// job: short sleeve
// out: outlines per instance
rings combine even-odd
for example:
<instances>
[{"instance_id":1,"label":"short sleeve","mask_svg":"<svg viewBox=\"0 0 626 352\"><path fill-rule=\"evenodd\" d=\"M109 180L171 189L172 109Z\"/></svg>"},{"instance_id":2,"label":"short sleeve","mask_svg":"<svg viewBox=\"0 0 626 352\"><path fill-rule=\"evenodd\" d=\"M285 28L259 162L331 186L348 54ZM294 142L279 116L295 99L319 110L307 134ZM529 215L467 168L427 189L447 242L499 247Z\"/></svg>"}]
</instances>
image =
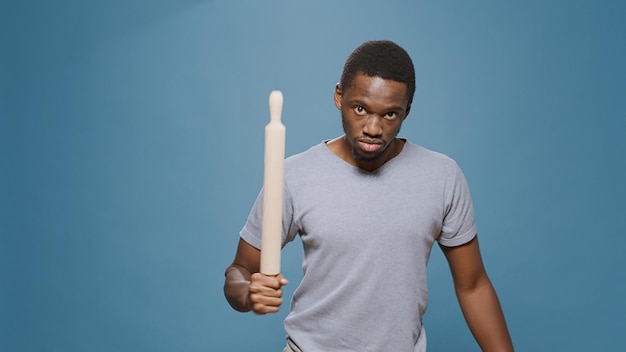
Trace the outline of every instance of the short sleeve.
<instances>
[{"instance_id":1,"label":"short sleeve","mask_svg":"<svg viewBox=\"0 0 626 352\"><path fill-rule=\"evenodd\" d=\"M262 237L262 224L263 202L263 189L261 189L253 205L246 222L240 232L240 237L255 248L261 249ZM283 247L287 244L285 243L292 241L297 233L297 230L294 230L293 221L293 209L290 195L285 186L283 194L283 202L282 221L283 225L282 242Z\"/></svg>"},{"instance_id":2,"label":"short sleeve","mask_svg":"<svg viewBox=\"0 0 626 352\"><path fill-rule=\"evenodd\" d=\"M452 247L461 245L467 243L476 236L477 231L474 219L474 212L472 200L468 184L464 175L459 166L455 163L455 168L447 182L444 193L444 215L442 229L438 241L442 245Z\"/></svg>"}]
</instances>

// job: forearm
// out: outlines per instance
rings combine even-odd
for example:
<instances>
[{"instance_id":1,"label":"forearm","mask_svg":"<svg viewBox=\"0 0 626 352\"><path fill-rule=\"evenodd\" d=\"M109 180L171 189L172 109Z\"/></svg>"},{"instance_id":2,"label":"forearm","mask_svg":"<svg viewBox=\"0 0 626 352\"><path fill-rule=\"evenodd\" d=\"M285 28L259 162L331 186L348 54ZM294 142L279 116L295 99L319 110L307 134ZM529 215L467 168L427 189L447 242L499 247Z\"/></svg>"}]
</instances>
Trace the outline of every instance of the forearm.
<instances>
[{"instance_id":1,"label":"forearm","mask_svg":"<svg viewBox=\"0 0 626 352\"><path fill-rule=\"evenodd\" d=\"M246 269L237 265L231 265L226 270L225 274L224 293L227 300L234 309L241 312L247 312L251 310L251 306L249 298L249 289L251 273Z\"/></svg>"},{"instance_id":2,"label":"forearm","mask_svg":"<svg viewBox=\"0 0 626 352\"><path fill-rule=\"evenodd\" d=\"M513 351L513 347L504 316L496 292L487 278L485 282L477 286L473 290L463 291L456 291L464 316L471 331L482 350L486 352L493 351Z\"/></svg>"}]
</instances>

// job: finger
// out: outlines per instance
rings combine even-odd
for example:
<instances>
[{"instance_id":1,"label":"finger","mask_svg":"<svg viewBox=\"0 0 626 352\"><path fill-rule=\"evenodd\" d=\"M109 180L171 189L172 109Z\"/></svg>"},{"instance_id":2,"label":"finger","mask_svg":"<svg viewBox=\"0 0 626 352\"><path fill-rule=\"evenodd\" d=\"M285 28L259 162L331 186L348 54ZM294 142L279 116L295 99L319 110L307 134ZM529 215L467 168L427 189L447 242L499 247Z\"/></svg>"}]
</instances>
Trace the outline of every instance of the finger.
<instances>
[{"instance_id":1,"label":"finger","mask_svg":"<svg viewBox=\"0 0 626 352\"><path fill-rule=\"evenodd\" d=\"M252 308L254 312L258 314L262 314L278 312L282 303L282 298L274 298L265 296L258 294L251 294L250 298L252 303Z\"/></svg>"},{"instance_id":2,"label":"finger","mask_svg":"<svg viewBox=\"0 0 626 352\"><path fill-rule=\"evenodd\" d=\"M260 273L256 273L251 275L251 283L257 284L275 289L279 289L280 287L284 285L282 280L285 279L280 274L276 276L270 275L265 275Z\"/></svg>"},{"instance_id":3,"label":"finger","mask_svg":"<svg viewBox=\"0 0 626 352\"><path fill-rule=\"evenodd\" d=\"M284 286L288 284L288 280L281 274L279 274L277 275L277 279L278 279L281 286Z\"/></svg>"}]
</instances>

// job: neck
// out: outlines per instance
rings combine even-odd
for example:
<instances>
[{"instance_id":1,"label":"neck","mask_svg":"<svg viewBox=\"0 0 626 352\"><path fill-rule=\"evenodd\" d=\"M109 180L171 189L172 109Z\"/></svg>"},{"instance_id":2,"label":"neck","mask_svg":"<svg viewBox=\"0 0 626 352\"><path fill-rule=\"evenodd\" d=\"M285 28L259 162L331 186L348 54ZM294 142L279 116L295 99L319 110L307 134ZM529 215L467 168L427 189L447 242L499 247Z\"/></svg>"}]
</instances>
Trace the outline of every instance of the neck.
<instances>
[{"instance_id":1,"label":"neck","mask_svg":"<svg viewBox=\"0 0 626 352\"><path fill-rule=\"evenodd\" d=\"M367 171L373 171L380 167L393 158L400 154L406 141L405 139L395 138L388 147L380 158L375 160L360 160L353 155L350 143L346 139L345 135L327 142L327 146L330 151L349 164Z\"/></svg>"}]
</instances>

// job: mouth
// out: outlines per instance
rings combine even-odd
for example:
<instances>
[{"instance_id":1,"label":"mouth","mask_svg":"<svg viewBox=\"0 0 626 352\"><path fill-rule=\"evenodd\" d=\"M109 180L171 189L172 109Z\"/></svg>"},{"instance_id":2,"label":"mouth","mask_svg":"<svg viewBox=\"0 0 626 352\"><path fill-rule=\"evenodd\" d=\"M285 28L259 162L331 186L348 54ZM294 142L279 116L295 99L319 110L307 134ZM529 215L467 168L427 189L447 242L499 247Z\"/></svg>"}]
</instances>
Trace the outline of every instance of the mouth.
<instances>
[{"instance_id":1,"label":"mouth","mask_svg":"<svg viewBox=\"0 0 626 352\"><path fill-rule=\"evenodd\" d=\"M375 152L381 149L382 147L382 142L378 141L366 140L357 140L358 144L363 151L368 152Z\"/></svg>"}]
</instances>

